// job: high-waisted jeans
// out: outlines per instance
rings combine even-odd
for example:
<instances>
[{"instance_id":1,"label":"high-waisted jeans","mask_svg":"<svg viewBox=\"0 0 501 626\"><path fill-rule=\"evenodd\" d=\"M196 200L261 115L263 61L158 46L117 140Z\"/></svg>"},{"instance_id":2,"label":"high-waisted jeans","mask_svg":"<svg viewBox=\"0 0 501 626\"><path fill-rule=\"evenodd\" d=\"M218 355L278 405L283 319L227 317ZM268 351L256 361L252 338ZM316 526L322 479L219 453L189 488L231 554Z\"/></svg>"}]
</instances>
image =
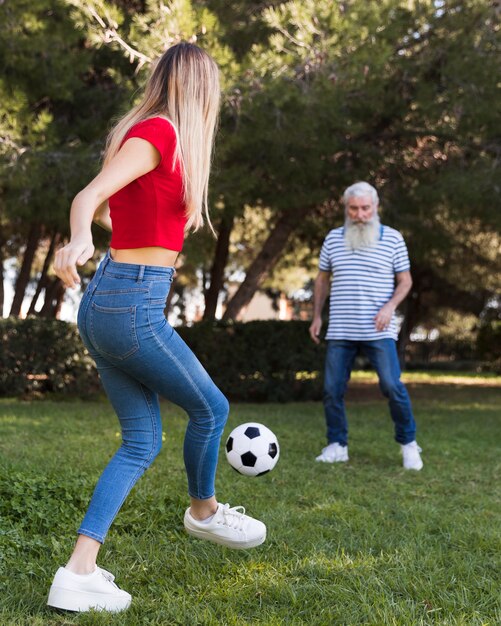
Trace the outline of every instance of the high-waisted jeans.
<instances>
[{"instance_id":1,"label":"high-waisted jeans","mask_svg":"<svg viewBox=\"0 0 501 626\"><path fill-rule=\"evenodd\" d=\"M182 407L189 417L184 443L184 460L187 473L189 494L194 498L206 499L215 495L214 485L220 439L228 414L228 402L193 353L168 323L163 312L174 271L170 268L113 262L108 252L86 290L78 311L78 328L84 344L95 361L102 383L121 424L122 443L98 481L87 512L78 532L102 542L113 520L133 486L158 454L162 444L162 429L159 405L159 395Z\"/></svg>"}]
</instances>

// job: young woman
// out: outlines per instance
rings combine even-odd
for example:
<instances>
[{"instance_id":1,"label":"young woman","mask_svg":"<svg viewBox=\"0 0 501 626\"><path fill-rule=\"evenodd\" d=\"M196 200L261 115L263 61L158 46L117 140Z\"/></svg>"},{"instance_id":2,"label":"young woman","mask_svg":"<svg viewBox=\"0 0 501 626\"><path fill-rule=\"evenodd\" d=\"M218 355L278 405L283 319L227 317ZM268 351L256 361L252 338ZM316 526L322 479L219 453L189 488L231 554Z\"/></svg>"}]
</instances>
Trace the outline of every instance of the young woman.
<instances>
[{"instance_id":1,"label":"young woman","mask_svg":"<svg viewBox=\"0 0 501 626\"><path fill-rule=\"evenodd\" d=\"M243 508L219 504L215 497L214 483L220 439L228 414L228 402L196 358L166 320L163 312L177 257L187 231L199 228L207 211L207 191L212 147L220 97L218 69L212 58L195 45L181 43L170 48L156 63L141 102L119 121L109 135L102 172L73 200L70 217L71 241L57 253L53 269L69 289L81 283L76 268L86 263L94 253L91 231L92 220L112 232L110 248L84 294L78 313L78 326L84 344L95 361L104 387L121 423L122 444L99 479L86 514L78 532L78 539L68 564L57 571L49 594L48 605L68 610L83 611L93 608L116 612L128 608L132 597L114 584L112 575L96 565L98 551L112 522L134 484L159 453L162 441L159 394L184 408L189 418L184 444L184 456L191 502L183 520L188 534L234 548L247 548L259 545L266 539L266 525L244 514Z\"/></svg>"}]
</instances>

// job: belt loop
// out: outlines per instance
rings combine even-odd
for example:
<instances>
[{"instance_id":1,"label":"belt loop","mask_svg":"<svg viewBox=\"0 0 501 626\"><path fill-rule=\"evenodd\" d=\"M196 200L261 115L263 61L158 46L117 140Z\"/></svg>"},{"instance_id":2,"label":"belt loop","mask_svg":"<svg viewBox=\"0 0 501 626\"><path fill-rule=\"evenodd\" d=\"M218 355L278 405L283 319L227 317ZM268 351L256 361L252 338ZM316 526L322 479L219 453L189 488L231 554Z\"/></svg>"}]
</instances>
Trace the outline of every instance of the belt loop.
<instances>
[{"instance_id":1,"label":"belt loop","mask_svg":"<svg viewBox=\"0 0 501 626\"><path fill-rule=\"evenodd\" d=\"M137 278L137 282L141 282L143 278L145 270L145 265L140 265L139 270L138 276Z\"/></svg>"}]
</instances>

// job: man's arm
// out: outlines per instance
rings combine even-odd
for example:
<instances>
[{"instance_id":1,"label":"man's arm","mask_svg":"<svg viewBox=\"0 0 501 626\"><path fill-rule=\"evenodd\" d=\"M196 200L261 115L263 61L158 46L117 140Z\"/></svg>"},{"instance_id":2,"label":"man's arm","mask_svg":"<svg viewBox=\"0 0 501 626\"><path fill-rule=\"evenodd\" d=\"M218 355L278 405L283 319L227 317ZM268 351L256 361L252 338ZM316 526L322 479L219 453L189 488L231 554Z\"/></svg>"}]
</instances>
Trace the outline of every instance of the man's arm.
<instances>
[{"instance_id":1,"label":"man's arm","mask_svg":"<svg viewBox=\"0 0 501 626\"><path fill-rule=\"evenodd\" d=\"M385 330L389 325L393 314L398 306L405 298L408 294L412 286L412 278L409 270L402 272L396 273L396 288L390 300L382 307L374 318L376 330L381 331Z\"/></svg>"},{"instance_id":2,"label":"man's arm","mask_svg":"<svg viewBox=\"0 0 501 626\"><path fill-rule=\"evenodd\" d=\"M314 342L318 344L320 343L319 336L322 324L321 314L327 297L329 292L330 272L320 271L319 272L315 280L314 291L314 308L313 319L309 329L310 335Z\"/></svg>"}]
</instances>

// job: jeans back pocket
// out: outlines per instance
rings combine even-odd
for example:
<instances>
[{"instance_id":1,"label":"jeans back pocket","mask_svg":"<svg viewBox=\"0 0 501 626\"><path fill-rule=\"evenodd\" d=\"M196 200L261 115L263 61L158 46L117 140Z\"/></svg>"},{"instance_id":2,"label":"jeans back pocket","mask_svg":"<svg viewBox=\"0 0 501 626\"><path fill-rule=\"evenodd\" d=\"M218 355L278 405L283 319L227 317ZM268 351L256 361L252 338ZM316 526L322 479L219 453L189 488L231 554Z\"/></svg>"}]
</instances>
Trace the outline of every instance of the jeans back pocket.
<instances>
[{"instance_id":1,"label":"jeans back pocket","mask_svg":"<svg viewBox=\"0 0 501 626\"><path fill-rule=\"evenodd\" d=\"M90 334L93 345L101 354L120 360L130 357L139 349L139 344L136 331L136 305L121 307L105 307L92 302L90 318Z\"/></svg>"}]
</instances>

